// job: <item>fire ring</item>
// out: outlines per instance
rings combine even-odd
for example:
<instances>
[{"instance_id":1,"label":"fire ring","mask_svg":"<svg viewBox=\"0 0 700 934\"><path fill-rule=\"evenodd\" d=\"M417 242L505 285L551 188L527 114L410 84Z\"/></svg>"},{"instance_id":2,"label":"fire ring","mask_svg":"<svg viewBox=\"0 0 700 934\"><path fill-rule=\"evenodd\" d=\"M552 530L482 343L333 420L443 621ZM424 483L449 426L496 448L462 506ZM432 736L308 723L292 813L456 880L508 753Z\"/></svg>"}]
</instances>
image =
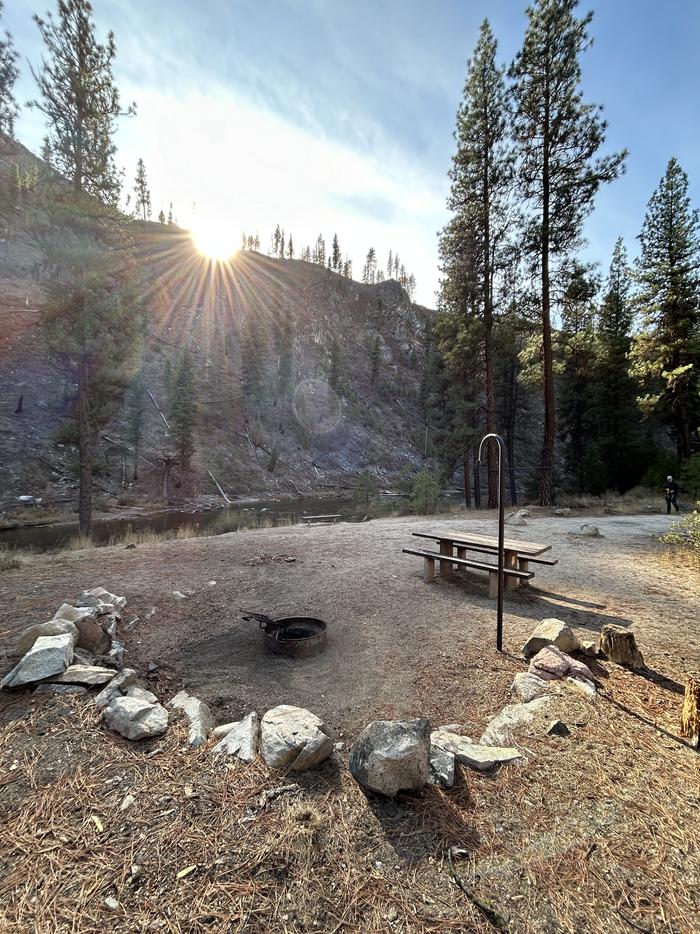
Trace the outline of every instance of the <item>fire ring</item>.
<instances>
[{"instance_id":1,"label":"fire ring","mask_svg":"<svg viewBox=\"0 0 700 934\"><path fill-rule=\"evenodd\" d=\"M264 630L264 641L267 648L273 653L294 658L310 657L318 654L324 650L327 644L327 624L319 619L307 617L286 617L275 620L262 614L251 614L245 614L244 619L255 619L259 622L260 628Z\"/></svg>"}]
</instances>

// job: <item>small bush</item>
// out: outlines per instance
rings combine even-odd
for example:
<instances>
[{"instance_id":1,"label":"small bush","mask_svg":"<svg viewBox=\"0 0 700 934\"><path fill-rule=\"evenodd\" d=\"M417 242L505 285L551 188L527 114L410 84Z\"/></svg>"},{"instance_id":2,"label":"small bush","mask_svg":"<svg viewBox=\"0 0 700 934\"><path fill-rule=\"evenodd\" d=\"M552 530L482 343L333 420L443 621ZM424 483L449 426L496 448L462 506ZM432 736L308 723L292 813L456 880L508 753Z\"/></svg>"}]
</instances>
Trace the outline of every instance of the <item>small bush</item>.
<instances>
[{"instance_id":1,"label":"small bush","mask_svg":"<svg viewBox=\"0 0 700 934\"><path fill-rule=\"evenodd\" d=\"M4 545L0 545L0 572L15 569L17 569L22 566L23 561L18 552Z\"/></svg>"},{"instance_id":2,"label":"small bush","mask_svg":"<svg viewBox=\"0 0 700 934\"><path fill-rule=\"evenodd\" d=\"M85 550L93 547L94 543L89 535L79 534L70 539L67 544L67 549L73 551Z\"/></svg>"},{"instance_id":3,"label":"small bush","mask_svg":"<svg viewBox=\"0 0 700 934\"><path fill-rule=\"evenodd\" d=\"M438 499L440 490L438 482L436 480L427 469L423 469L417 476L414 482L411 494L411 504L414 511L419 514L431 514L437 512Z\"/></svg>"},{"instance_id":4,"label":"small bush","mask_svg":"<svg viewBox=\"0 0 700 934\"><path fill-rule=\"evenodd\" d=\"M675 522L667 533L659 537L662 542L677 546L687 551L695 557L700 559L700 502L697 502L695 510L680 521Z\"/></svg>"}]
</instances>

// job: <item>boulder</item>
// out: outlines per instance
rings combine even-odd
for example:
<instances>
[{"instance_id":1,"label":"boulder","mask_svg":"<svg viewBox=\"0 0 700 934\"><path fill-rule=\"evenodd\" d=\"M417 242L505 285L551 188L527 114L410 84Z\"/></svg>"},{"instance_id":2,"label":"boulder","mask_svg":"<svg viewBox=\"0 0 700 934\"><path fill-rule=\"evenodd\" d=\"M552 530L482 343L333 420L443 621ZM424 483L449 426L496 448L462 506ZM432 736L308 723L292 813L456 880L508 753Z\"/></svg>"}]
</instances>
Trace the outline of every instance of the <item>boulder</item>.
<instances>
[{"instance_id":1,"label":"boulder","mask_svg":"<svg viewBox=\"0 0 700 934\"><path fill-rule=\"evenodd\" d=\"M602 627L600 639L600 652L611 661L628 668L639 670L645 667L643 656L637 646L633 632L621 626L608 623Z\"/></svg>"},{"instance_id":2,"label":"boulder","mask_svg":"<svg viewBox=\"0 0 700 934\"><path fill-rule=\"evenodd\" d=\"M548 681L560 679L568 675L592 681L593 675L589 668L582 662L564 653L553 644L542 649L530 661L529 672L536 675L542 679Z\"/></svg>"},{"instance_id":3,"label":"boulder","mask_svg":"<svg viewBox=\"0 0 700 934\"><path fill-rule=\"evenodd\" d=\"M458 762L478 771L488 771L496 765L525 758L517 748L492 747L474 743L469 738L439 730L431 733L431 744L452 753Z\"/></svg>"},{"instance_id":4,"label":"boulder","mask_svg":"<svg viewBox=\"0 0 700 934\"><path fill-rule=\"evenodd\" d=\"M137 699L152 704L158 703L158 697L153 693L137 685L132 685L127 690L124 696Z\"/></svg>"},{"instance_id":5,"label":"boulder","mask_svg":"<svg viewBox=\"0 0 700 934\"><path fill-rule=\"evenodd\" d=\"M247 764L253 762L257 755L260 736L260 725L257 713L253 711L242 720L226 725L228 731L213 749L215 755L235 756Z\"/></svg>"},{"instance_id":6,"label":"boulder","mask_svg":"<svg viewBox=\"0 0 700 934\"><path fill-rule=\"evenodd\" d=\"M430 727L427 719L422 718L408 721L374 721L367 725L350 749L349 758L350 771L357 782L367 789L392 797L402 790L417 790L430 782L431 773L430 758Z\"/></svg>"},{"instance_id":7,"label":"boulder","mask_svg":"<svg viewBox=\"0 0 700 934\"><path fill-rule=\"evenodd\" d=\"M535 674L530 672L520 672L516 674L510 689L512 694L520 701L527 702L550 692L552 688L551 683L544 680Z\"/></svg>"},{"instance_id":8,"label":"boulder","mask_svg":"<svg viewBox=\"0 0 700 934\"><path fill-rule=\"evenodd\" d=\"M103 706L108 705L111 701L120 696L125 695L130 687L135 684L137 677L137 672L129 668L125 668L118 673L94 699L94 703L98 706Z\"/></svg>"},{"instance_id":9,"label":"boulder","mask_svg":"<svg viewBox=\"0 0 700 934\"><path fill-rule=\"evenodd\" d=\"M293 771L301 771L314 767L330 756L333 750L334 736L319 717L305 709L288 705L280 705L268 711L263 717L261 725L261 753L265 762L269 767L278 769L290 766Z\"/></svg>"},{"instance_id":10,"label":"boulder","mask_svg":"<svg viewBox=\"0 0 700 934\"><path fill-rule=\"evenodd\" d=\"M73 655L73 636L70 632L49 636L41 636L37 638L32 647L2 681L1 686L7 688L15 688L27 684L44 680L65 671L71 662Z\"/></svg>"},{"instance_id":11,"label":"boulder","mask_svg":"<svg viewBox=\"0 0 700 934\"><path fill-rule=\"evenodd\" d=\"M54 615L53 620L66 620L71 622L75 622L82 617L88 615L93 615L89 608L78 608L64 602L59 608Z\"/></svg>"},{"instance_id":12,"label":"boulder","mask_svg":"<svg viewBox=\"0 0 700 934\"><path fill-rule=\"evenodd\" d=\"M98 666L78 664L71 664L62 674L55 676L50 679L52 683L71 684L76 684L88 686L104 685L110 681L115 677L115 671L111 669Z\"/></svg>"},{"instance_id":13,"label":"boulder","mask_svg":"<svg viewBox=\"0 0 700 934\"><path fill-rule=\"evenodd\" d=\"M554 645L562 651L568 653L575 651L580 648L580 643L577 637L566 623L556 618L548 618L539 623L523 647L522 652L525 657L529 658L535 655L545 646Z\"/></svg>"},{"instance_id":14,"label":"boulder","mask_svg":"<svg viewBox=\"0 0 700 934\"><path fill-rule=\"evenodd\" d=\"M591 680L571 677L567 677L565 680L565 685L588 699L595 699L597 695L597 690L595 684Z\"/></svg>"},{"instance_id":15,"label":"boulder","mask_svg":"<svg viewBox=\"0 0 700 934\"><path fill-rule=\"evenodd\" d=\"M86 686L75 684L47 683L41 683L34 689L33 694L49 694L53 695L62 694L74 695L79 694L86 694L88 690Z\"/></svg>"},{"instance_id":16,"label":"boulder","mask_svg":"<svg viewBox=\"0 0 700 934\"><path fill-rule=\"evenodd\" d=\"M508 515L506 519L505 518L505 523L511 526L522 527L527 526L526 520L519 512L515 512Z\"/></svg>"},{"instance_id":17,"label":"boulder","mask_svg":"<svg viewBox=\"0 0 700 934\"><path fill-rule=\"evenodd\" d=\"M479 742L480 745L501 747L514 744L516 734L526 729L532 722L551 702L551 698L546 696L537 698L525 703L506 705L488 724Z\"/></svg>"},{"instance_id":18,"label":"boulder","mask_svg":"<svg viewBox=\"0 0 700 934\"><path fill-rule=\"evenodd\" d=\"M556 718L549 726L547 730L547 735L551 735L561 737L567 737L570 735L570 731L567 725L562 721Z\"/></svg>"},{"instance_id":19,"label":"boulder","mask_svg":"<svg viewBox=\"0 0 700 934\"><path fill-rule=\"evenodd\" d=\"M582 537L599 538L603 537L598 527L584 522L576 532L569 532L569 535L577 537Z\"/></svg>"},{"instance_id":20,"label":"boulder","mask_svg":"<svg viewBox=\"0 0 700 934\"><path fill-rule=\"evenodd\" d=\"M430 782L434 784L438 784L444 787L450 787L454 784L455 764L455 755L447 750L435 745L431 744L429 752L430 770Z\"/></svg>"},{"instance_id":21,"label":"boulder","mask_svg":"<svg viewBox=\"0 0 700 934\"><path fill-rule=\"evenodd\" d=\"M119 666L121 666L126 649L124 643L117 639L113 639L107 656L114 661L113 662Z\"/></svg>"},{"instance_id":22,"label":"boulder","mask_svg":"<svg viewBox=\"0 0 700 934\"><path fill-rule=\"evenodd\" d=\"M182 710L190 721L188 739L190 746L196 748L206 743L207 738L214 725L214 719L208 706L200 700L184 691L179 691L171 700L168 705L172 708Z\"/></svg>"},{"instance_id":23,"label":"boulder","mask_svg":"<svg viewBox=\"0 0 700 934\"><path fill-rule=\"evenodd\" d=\"M556 516L571 516L572 510L568 507L562 507L554 509L553 514Z\"/></svg>"},{"instance_id":24,"label":"boulder","mask_svg":"<svg viewBox=\"0 0 700 934\"><path fill-rule=\"evenodd\" d=\"M111 645L111 638L97 618L93 616L83 616L76 621L75 625L78 631L78 635L77 646L85 649L91 652L95 655L101 655L109 652Z\"/></svg>"},{"instance_id":25,"label":"boulder","mask_svg":"<svg viewBox=\"0 0 700 934\"><path fill-rule=\"evenodd\" d=\"M158 703L153 703L134 697L126 697L116 697L103 711L102 718L107 728L130 740L137 740L149 738L164 733L168 724L168 711Z\"/></svg>"},{"instance_id":26,"label":"boulder","mask_svg":"<svg viewBox=\"0 0 700 934\"><path fill-rule=\"evenodd\" d=\"M100 587L96 587L88 591L84 591L80 596L78 602L78 606L89 606L98 607L104 605L111 605L118 609L123 609L127 602L126 597L121 597L111 593L104 588Z\"/></svg>"},{"instance_id":27,"label":"boulder","mask_svg":"<svg viewBox=\"0 0 700 934\"><path fill-rule=\"evenodd\" d=\"M73 622L66 620L58 619L54 619L47 622L33 625L24 630L20 636L14 654L19 655L24 655L31 649L37 638L44 636L62 635L67 633L71 634L74 646L78 638L78 631Z\"/></svg>"}]
</instances>

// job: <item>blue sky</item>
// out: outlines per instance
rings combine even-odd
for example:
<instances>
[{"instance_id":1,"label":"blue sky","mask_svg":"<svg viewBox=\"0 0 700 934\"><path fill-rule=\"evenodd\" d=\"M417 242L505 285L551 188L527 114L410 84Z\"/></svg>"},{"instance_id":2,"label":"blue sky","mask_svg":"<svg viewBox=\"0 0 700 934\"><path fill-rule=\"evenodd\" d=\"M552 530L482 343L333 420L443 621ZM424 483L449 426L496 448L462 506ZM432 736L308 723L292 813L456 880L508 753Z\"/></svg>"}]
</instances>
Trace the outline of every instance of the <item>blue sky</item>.
<instances>
[{"instance_id":1,"label":"blue sky","mask_svg":"<svg viewBox=\"0 0 700 934\"><path fill-rule=\"evenodd\" d=\"M125 101L136 100L139 116L120 124L119 159L131 182L138 156L145 158L156 210L172 201L182 225L211 224L230 232L236 246L242 229L259 232L264 243L276 222L293 233L297 248L323 232L329 242L335 230L359 272L366 248L375 246L382 264L389 249L397 250L418 279L418 300L432 305L438 282L436 234L446 219L447 172L454 145L452 133L468 60L483 16L489 16L505 62L518 50L525 25L524 1L507 0L203 0L93 0L98 30L114 29L119 53L115 71ZM609 127L607 149L629 148L626 176L600 192L595 213L586 224L587 256L607 266L614 239L621 234L633 253L647 202L671 155L677 155L689 175L696 204L700 190L700 104L697 75L700 59L700 3L690 0L609 0L580 6L594 11L594 46L583 58L586 98L604 105ZM38 63L42 45L30 14L54 7L40 0L7 0L3 19L22 55L18 95L22 101L35 94L26 59ZM23 111L17 136L31 148L38 149L43 131L41 114Z\"/></svg>"}]
</instances>

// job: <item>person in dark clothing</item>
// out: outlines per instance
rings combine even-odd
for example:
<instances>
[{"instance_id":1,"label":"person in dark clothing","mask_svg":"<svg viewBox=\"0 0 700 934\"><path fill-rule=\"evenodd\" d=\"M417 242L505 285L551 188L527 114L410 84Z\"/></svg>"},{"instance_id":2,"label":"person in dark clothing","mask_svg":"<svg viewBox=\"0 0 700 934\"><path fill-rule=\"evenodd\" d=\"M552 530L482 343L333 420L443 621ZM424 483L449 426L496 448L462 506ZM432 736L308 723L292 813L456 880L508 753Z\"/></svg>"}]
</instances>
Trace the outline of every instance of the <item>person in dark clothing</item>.
<instances>
[{"instance_id":1,"label":"person in dark clothing","mask_svg":"<svg viewBox=\"0 0 700 934\"><path fill-rule=\"evenodd\" d=\"M667 508L667 514L671 514L671 505L675 508L676 513L679 513L679 507L677 501L677 496L679 492L679 486L669 474L664 485L665 496Z\"/></svg>"}]
</instances>

